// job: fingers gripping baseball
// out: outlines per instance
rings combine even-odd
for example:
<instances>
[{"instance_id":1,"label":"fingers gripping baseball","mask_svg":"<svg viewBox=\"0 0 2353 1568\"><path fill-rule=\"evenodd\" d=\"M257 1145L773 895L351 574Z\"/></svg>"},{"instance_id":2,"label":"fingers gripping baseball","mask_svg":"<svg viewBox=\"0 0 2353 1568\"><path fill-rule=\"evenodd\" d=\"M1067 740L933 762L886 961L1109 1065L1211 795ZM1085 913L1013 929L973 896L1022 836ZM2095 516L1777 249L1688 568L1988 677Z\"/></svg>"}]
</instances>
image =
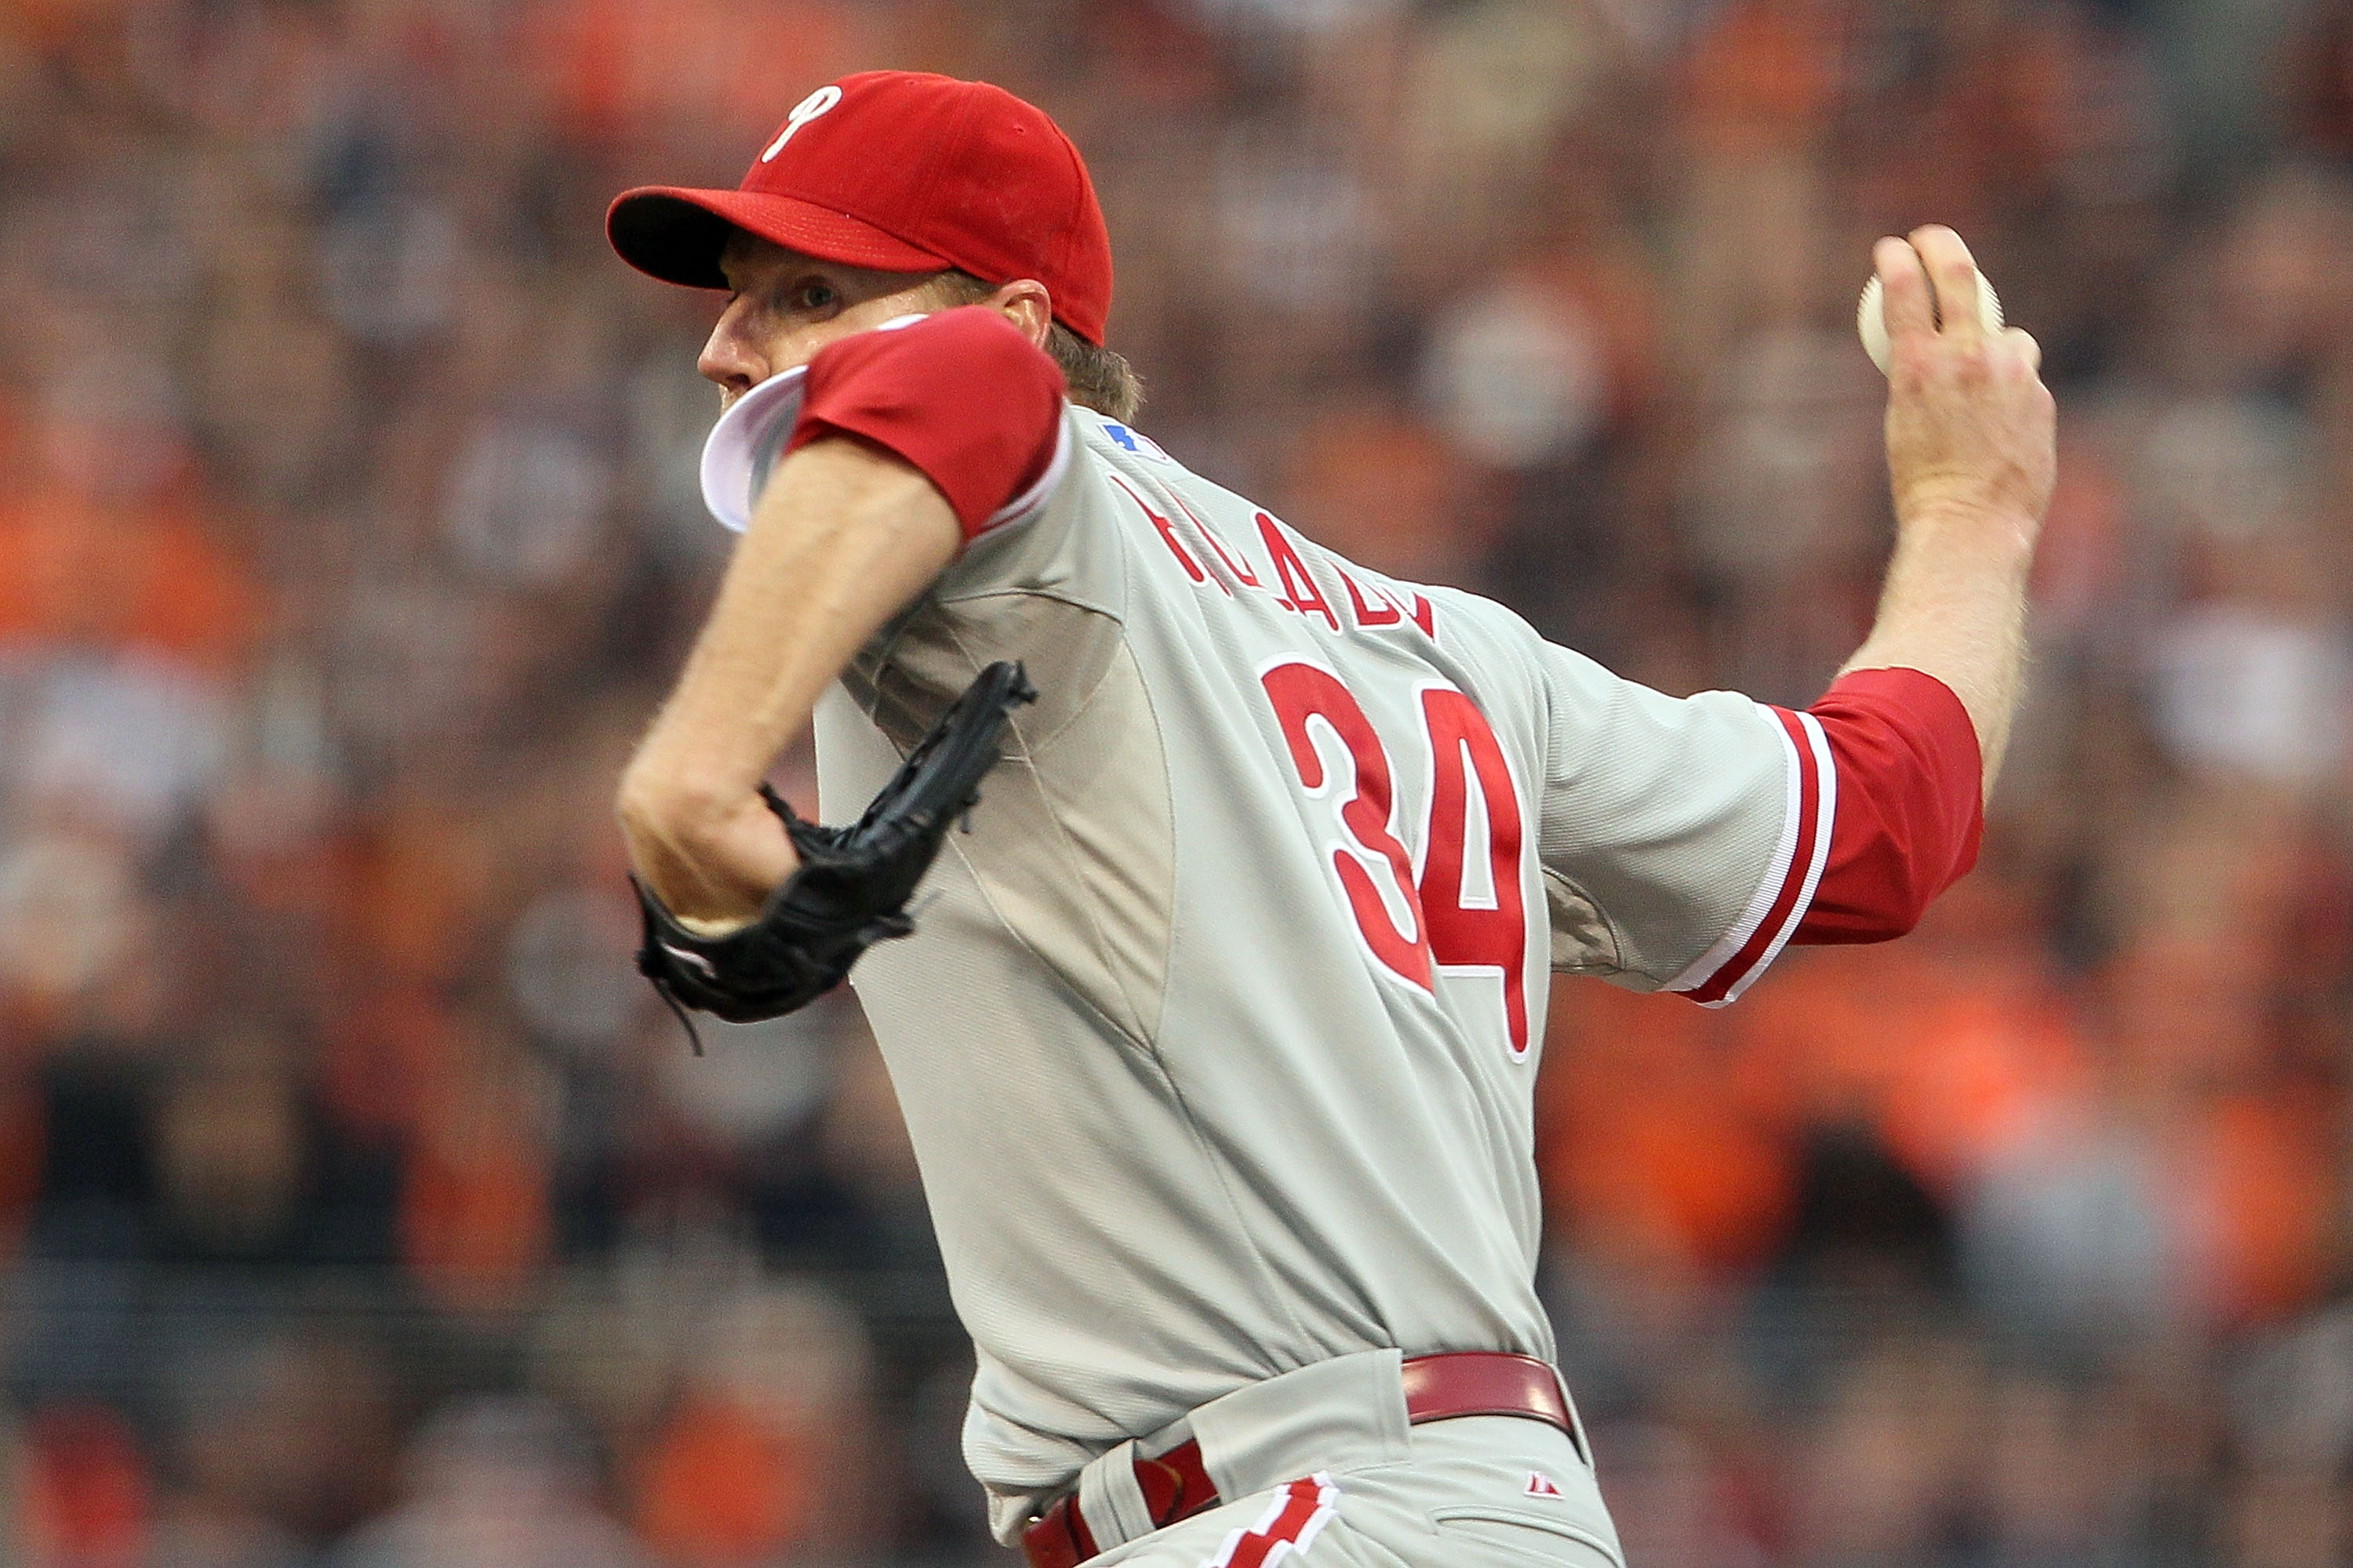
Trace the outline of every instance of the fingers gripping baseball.
<instances>
[{"instance_id":1,"label":"fingers gripping baseball","mask_svg":"<svg viewBox=\"0 0 2353 1568\"><path fill-rule=\"evenodd\" d=\"M2030 334L2016 328L1989 333L1978 310L1977 269L1966 247L1953 230L1933 225L1915 231L1908 240L1885 238L1873 250L1883 289L1891 353L1886 440L1896 514L1903 522L1933 511L1955 511L2008 520L2031 535L2038 528L2055 481L2055 408L2039 376L2041 350Z\"/></svg>"},{"instance_id":2,"label":"fingers gripping baseball","mask_svg":"<svg viewBox=\"0 0 2353 1568\"><path fill-rule=\"evenodd\" d=\"M1956 232L1941 226L1927 226L1913 231L1909 241L1931 285L1937 330L1962 341L1980 341L1985 337L1979 310L1979 276L1972 256Z\"/></svg>"},{"instance_id":3,"label":"fingers gripping baseball","mask_svg":"<svg viewBox=\"0 0 2353 1568\"><path fill-rule=\"evenodd\" d=\"M2012 343L2025 358L2030 369L2039 374L2042 355L2039 344L2024 328L2011 327L2005 330L2003 336Z\"/></svg>"}]
</instances>

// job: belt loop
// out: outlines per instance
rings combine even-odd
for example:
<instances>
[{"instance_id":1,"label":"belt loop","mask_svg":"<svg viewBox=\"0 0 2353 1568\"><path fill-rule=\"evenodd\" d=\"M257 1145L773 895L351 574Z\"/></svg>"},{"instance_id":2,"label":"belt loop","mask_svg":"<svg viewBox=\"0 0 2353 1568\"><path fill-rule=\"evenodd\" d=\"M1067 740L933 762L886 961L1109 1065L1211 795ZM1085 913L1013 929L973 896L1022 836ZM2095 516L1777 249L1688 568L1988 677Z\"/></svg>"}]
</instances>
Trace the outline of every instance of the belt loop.
<instances>
[{"instance_id":1,"label":"belt loop","mask_svg":"<svg viewBox=\"0 0 2353 1568\"><path fill-rule=\"evenodd\" d=\"M1596 1469L1594 1456L1576 1400L1567 1386L1565 1376L1556 1363L1548 1363L1554 1381L1559 1389L1564 1406L1568 1415L1568 1434L1574 1446L1590 1471Z\"/></svg>"},{"instance_id":2,"label":"belt loop","mask_svg":"<svg viewBox=\"0 0 2353 1568\"><path fill-rule=\"evenodd\" d=\"M1155 1527L1135 1472L1136 1443L1129 1439L1095 1458L1083 1468L1079 1478L1078 1507L1101 1552L1149 1534Z\"/></svg>"}]
</instances>

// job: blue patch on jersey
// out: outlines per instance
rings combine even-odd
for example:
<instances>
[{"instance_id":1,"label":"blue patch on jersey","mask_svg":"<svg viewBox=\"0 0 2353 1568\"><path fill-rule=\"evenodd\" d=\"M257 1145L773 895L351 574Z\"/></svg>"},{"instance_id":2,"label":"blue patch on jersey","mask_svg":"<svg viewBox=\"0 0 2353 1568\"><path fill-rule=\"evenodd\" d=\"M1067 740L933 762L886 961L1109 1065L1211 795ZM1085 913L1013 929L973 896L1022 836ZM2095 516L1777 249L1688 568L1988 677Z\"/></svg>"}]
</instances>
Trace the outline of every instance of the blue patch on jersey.
<instances>
[{"instance_id":1,"label":"blue patch on jersey","mask_svg":"<svg viewBox=\"0 0 2353 1568\"><path fill-rule=\"evenodd\" d=\"M1128 452L1162 463L1173 462L1164 450L1149 438L1122 424L1105 418L1102 420L1103 430L1114 443Z\"/></svg>"}]
</instances>

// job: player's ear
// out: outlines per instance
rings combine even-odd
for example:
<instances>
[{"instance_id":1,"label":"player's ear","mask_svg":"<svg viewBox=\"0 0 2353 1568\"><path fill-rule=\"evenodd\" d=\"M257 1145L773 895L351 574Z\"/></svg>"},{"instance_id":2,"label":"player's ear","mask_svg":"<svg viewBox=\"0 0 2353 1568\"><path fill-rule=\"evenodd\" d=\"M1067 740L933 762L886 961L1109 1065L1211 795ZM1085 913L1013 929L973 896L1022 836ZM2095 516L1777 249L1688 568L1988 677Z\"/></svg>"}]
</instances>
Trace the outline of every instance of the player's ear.
<instances>
[{"instance_id":1,"label":"player's ear","mask_svg":"<svg viewBox=\"0 0 2353 1568\"><path fill-rule=\"evenodd\" d=\"M1044 284L1034 280L1022 279L1010 281L997 289L986 302L1008 316L1040 350L1047 346L1053 321L1051 296Z\"/></svg>"}]
</instances>

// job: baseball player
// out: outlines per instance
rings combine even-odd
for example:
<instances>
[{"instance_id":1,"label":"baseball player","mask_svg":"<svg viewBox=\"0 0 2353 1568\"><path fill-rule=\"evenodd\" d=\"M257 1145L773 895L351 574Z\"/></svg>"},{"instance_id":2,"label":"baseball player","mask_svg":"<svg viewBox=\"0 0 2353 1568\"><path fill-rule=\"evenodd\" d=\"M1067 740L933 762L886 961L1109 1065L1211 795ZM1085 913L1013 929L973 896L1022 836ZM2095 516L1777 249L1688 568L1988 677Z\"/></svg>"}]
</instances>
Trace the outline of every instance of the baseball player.
<instances>
[{"instance_id":1,"label":"baseball player","mask_svg":"<svg viewBox=\"0 0 2353 1568\"><path fill-rule=\"evenodd\" d=\"M735 190L635 189L614 203L608 234L629 263L669 282L730 291L700 363L727 405L704 456L705 499L744 534L697 647L621 784L620 814L649 910L648 973L716 1010L743 952L797 953L902 780L933 764L934 724L970 741L968 685L995 673L984 799L932 866L913 937L873 948L854 978L907 1117L958 1308L979 1355L964 1445L999 1535L1040 1565L1599 1563L1621 1559L1533 1285L1540 1233L1530 1107L1552 972L1728 1003L1788 944L1893 938L1971 863L2019 683L2022 583L2053 477L2053 411L2030 337L1979 327L1971 257L1941 228L1877 246L1895 351L1886 434L1900 532L1876 629L1824 698L1799 712L1719 692L1677 701L1618 678L1468 592L1391 579L1321 548L1251 502L1193 474L1134 428L1134 383L1103 344L1113 274L1106 234L1082 158L1044 113L987 84L877 72L827 85L796 106ZM854 831L783 821L758 792L777 751L814 712L825 815L869 814ZM870 938L905 927L888 897L849 919Z\"/></svg>"}]
</instances>

